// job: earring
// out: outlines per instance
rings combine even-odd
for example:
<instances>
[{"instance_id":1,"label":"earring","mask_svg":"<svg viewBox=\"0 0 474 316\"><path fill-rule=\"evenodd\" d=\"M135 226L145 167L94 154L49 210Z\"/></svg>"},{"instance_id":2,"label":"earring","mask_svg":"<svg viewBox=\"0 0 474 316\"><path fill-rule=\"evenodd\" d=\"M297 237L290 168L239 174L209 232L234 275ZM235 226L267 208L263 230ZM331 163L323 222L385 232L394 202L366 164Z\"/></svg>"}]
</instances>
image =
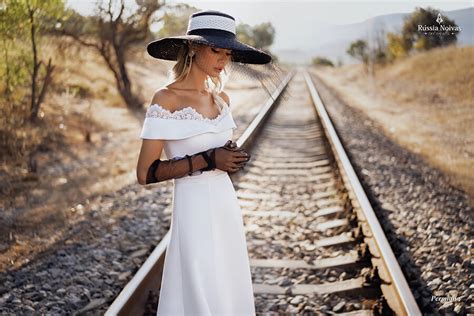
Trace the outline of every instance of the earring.
<instances>
[{"instance_id":1,"label":"earring","mask_svg":"<svg viewBox=\"0 0 474 316\"><path fill-rule=\"evenodd\" d=\"M193 57L195 54L194 50L193 52L192 50L189 54L190 57Z\"/></svg>"}]
</instances>

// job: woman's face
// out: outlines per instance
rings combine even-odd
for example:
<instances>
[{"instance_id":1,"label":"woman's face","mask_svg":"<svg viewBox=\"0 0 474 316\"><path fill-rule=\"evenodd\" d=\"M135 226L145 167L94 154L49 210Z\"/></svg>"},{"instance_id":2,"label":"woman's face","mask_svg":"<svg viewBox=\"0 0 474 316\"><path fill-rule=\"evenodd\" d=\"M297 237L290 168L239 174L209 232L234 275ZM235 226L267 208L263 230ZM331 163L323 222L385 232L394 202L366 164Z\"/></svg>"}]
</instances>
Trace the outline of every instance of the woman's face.
<instances>
[{"instance_id":1,"label":"woman's face","mask_svg":"<svg viewBox=\"0 0 474 316\"><path fill-rule=\"evenodd\" d=\"M212 77L217 77L231 59L232 51L228 49L213 47L205 45L201 45L198 49L195 49L196 53L194 63L204 72L208 75Z\"/></svg>"}]
</instances>

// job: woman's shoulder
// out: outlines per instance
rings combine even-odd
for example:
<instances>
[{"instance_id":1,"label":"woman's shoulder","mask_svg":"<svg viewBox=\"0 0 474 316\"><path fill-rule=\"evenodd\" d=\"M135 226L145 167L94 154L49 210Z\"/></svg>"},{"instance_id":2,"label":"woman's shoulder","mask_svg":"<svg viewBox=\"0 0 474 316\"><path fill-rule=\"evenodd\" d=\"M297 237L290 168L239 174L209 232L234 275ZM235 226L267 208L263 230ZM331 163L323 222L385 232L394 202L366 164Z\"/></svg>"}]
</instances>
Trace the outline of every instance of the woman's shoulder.
<instances>
[{"instance_id":1,"label":"woman's shoulder","mask_svg":"<svg viewBox=\"0 0 474 316\"><path fill-rule=\"evenodd\" d=\"M157 104L161 107L169 111L173 111L177 103L177 94L166 87L162 87L155 91L153 96L151 102L150 106L156 104Z\"/></svg>"},{"instance_id":2,"label":"woman's shoulder","mask_svg":"<svg viewBox=\"0 0 474 316\"><path fill-rule=\"evenodd\" d=\"M222 90L219 94L218 92L218 96L226 102L227 106L230 106L230 99L228 95L223 91Z\"/></svg>"}]
</instances>

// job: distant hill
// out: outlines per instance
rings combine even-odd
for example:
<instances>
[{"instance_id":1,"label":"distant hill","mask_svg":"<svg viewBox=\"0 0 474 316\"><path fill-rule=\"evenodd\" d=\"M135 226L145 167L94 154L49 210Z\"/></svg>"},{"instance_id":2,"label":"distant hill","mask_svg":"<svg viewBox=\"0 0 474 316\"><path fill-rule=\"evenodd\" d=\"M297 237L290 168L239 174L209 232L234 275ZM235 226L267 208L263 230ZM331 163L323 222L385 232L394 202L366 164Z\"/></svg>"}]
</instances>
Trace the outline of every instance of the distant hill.
<instances>
[{"instance_id":1,"label":"distant hill","mask_svg":"<svg viewBox=\"0 0 474 316\"><path fill-rule=\"evenodd\" d=\"M350 43L357 39L365 39L382 29L386 32L400 32L402 28L404 20L411 13L395 13L386 15L377 16L358 23L334 26L314 31L315 45L308 50L276 50L275 52L282 61L293 62L299 64L307 63L311 61L312 57L319 55L330 59L335 62L339 59L346 64L358 62L345 52ZM445 15L454 21L462 30L458 35L458 46L474 46L474 7L470 8L448 11L440 11Z\"/></svg>"}]
</instances>

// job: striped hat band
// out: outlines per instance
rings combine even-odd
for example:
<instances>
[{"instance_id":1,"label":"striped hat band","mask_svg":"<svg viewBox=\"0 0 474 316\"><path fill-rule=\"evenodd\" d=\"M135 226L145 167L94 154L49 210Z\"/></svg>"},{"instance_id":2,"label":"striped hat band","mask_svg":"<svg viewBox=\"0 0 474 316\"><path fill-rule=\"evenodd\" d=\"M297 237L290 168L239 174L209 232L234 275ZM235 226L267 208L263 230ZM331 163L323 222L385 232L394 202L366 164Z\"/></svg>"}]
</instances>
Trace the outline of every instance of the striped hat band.
<instances>
[{"instance_id":1,"label":"striped hat band","mask_svg":"<svg viewBox=\"0 0 474 316\"><path fill-rule=\"evenodd\" d=\"M210 30L208 29L230 32L235 36L236 32L235 19L231 16L221 12L207 12L197 12L191 16L188 23L187 34L190 35L196 34L199 35L202 31L198 30Z\"/></svg>"}]
</instances>

